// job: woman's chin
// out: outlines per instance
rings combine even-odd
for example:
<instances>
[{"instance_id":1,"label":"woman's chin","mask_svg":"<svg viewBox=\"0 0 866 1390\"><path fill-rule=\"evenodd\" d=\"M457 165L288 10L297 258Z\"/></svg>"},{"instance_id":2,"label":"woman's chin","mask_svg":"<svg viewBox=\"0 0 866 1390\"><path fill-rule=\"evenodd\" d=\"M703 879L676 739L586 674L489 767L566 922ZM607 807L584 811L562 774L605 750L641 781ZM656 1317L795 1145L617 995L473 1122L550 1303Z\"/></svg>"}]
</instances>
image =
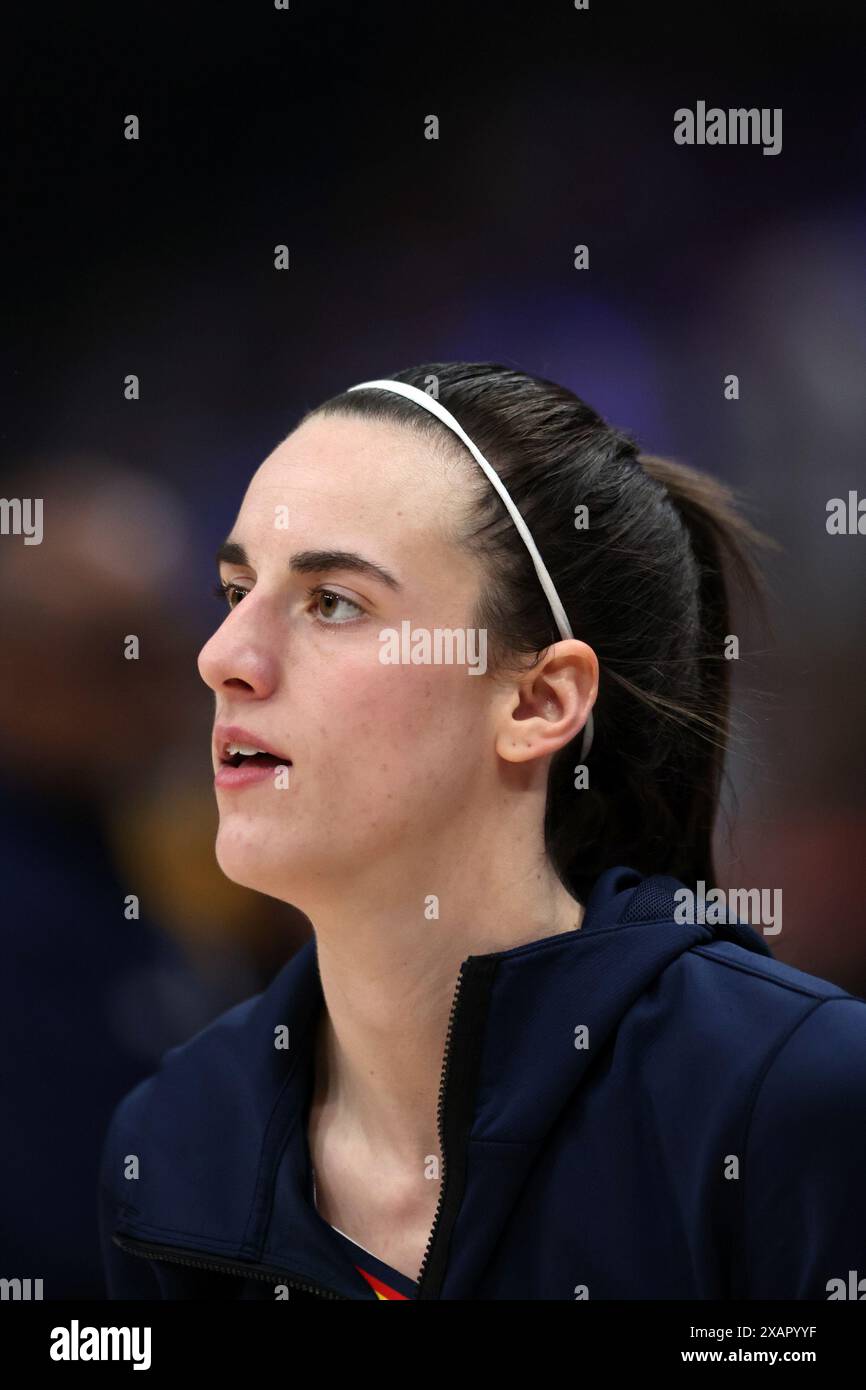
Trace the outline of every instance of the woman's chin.
<instances>
[{"instance_id":1,"label":"woman's chin","mask_svg":"<svg viewBox=\"0 0 866 1390\"><path fill-rule=\"evenodd\" d=\"M229 879L240 886L275 897L283 897L293 879L291 859L284 839L278 853L269 850L260 839L251 838L249 831L236 833L231 826L221 824L216 840L215 857L221 872Z\"/></svg>"}]
</instances>

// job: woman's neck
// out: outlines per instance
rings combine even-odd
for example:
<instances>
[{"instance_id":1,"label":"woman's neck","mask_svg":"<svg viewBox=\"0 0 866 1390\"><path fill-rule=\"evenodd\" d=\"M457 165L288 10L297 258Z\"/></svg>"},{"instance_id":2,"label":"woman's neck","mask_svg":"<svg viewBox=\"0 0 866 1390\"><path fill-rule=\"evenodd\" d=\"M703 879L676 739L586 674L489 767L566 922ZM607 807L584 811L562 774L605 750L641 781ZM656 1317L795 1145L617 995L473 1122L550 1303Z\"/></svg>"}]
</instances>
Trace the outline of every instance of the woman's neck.
<instances>
[{"instance_id":1,"label":"woman's neck","mask_svg":"<svg viewBox=\"0 0 866 1390\"><path fill-rule=\"evenodd\" d=\"M503 950L581 927L584 911L551 870L520 882L503 867L500 877L474 875L461 891L452 879L439 902L418 892L397 901L383 894L375 914L343 914L339 923L314 919L319 969L325 1004L318 1022L313 1107L317 1124L326 1124L332 1140L358 1148L358 1159L410 1172L439 1151L436 1118L439 1085L449 1016L461 963L470 955Z\"/></svg>"}]
</instances>

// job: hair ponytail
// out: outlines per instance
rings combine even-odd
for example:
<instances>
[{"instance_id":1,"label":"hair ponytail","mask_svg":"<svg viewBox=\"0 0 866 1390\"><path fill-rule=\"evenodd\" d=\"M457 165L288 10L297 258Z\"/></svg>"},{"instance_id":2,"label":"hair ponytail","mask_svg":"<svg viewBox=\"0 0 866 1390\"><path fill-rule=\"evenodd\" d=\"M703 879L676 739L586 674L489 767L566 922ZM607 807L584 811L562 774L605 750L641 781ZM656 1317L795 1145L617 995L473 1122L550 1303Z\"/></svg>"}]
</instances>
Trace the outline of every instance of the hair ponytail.
<instances>
[{"instance_id":1,"label":"hair ponytail","mask_svg":"<svg viewBox=\"0 0 866 1390\"><path fill-rule=\"evenodd\" d=\"M712 847L713 831L720 800L725 755L730 738L732 654L727 649L732 637L732 579L756 608L763 610L764 586L753 553L757 548L776 544L757 530L738 512L732 489L684 464L653 455L641 454L638 460L646 473L665 488L686 527L698 574L699 642L694 654L697 683L694 700L680 713L685 731L692 724L694 732L688 759L688 781L679 786L668 784L672 813L681 830L680 852L683 866L677 875L714 886L716 878Z\"/></svg>"}]
</instances>

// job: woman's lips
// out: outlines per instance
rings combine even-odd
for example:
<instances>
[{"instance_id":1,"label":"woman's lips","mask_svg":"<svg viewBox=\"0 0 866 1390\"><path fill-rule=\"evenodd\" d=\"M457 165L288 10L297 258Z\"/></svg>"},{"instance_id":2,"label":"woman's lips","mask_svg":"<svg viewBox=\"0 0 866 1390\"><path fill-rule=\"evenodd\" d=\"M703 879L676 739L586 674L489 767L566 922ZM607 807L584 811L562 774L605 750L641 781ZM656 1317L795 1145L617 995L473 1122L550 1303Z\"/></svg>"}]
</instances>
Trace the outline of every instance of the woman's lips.
<instances>
[{"instance_id":1,"label":"woman's lips","mask_svg":"<svg viewBox=\"0 0 866 1390\"><path fill-rule=\"evenodd\" d=\"M215 786L224 789L238 789L267 780L273 780L276 769L291 766L289 762L280 762L275 758L270 762L261 762L246 759L238 767L227 763L221 764L214 777Z\"/></svg>"}]
</instances>

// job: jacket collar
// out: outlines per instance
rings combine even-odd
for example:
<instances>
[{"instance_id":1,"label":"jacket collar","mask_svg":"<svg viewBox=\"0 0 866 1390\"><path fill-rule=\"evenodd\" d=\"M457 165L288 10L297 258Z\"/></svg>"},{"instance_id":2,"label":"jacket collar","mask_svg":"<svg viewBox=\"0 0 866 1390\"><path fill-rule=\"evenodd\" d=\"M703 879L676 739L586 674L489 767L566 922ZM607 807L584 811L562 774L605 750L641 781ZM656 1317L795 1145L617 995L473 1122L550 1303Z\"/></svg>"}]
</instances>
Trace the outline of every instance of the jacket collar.
<instances>
[{"instance_id":1,"label":"jacket collar","mask_svg":"<svg viewBox=\"0 0 866 1390\"><path fill-rule=\"evenodd\" d=\"M673 920L673 893L683 885L666 875L647 878L624 866L603 872L591 890L581 928L500 952L468 957L461 966L440 1097L446 1163L434 1238L425 1261L420 1297L465 1297L484 1268L538 1151L591 1063L631 1006L663 970L683 952L722 936L765 956L771 953L761 937L744 925L683 925ZM360 1294L331 1230L314 1208L306 1122L312 1093L315 1026L324 1003L314 937L285 964L265 992L227 1012L183 1046L167 1052L160 1070L133 1093L138 1100L127 1143L136 1143L148 1182L136 1184L135 1200L123 1204L114 1231L142 1243L284 1272L297 1282L356 1299ZM288 1051L274 1045L285 1027L290 1035ZM449 1264L450 1248L460 1248L460 1262ZM494 1164L496 1182L485 1181Z\"/></svg>"}]
</instances>

